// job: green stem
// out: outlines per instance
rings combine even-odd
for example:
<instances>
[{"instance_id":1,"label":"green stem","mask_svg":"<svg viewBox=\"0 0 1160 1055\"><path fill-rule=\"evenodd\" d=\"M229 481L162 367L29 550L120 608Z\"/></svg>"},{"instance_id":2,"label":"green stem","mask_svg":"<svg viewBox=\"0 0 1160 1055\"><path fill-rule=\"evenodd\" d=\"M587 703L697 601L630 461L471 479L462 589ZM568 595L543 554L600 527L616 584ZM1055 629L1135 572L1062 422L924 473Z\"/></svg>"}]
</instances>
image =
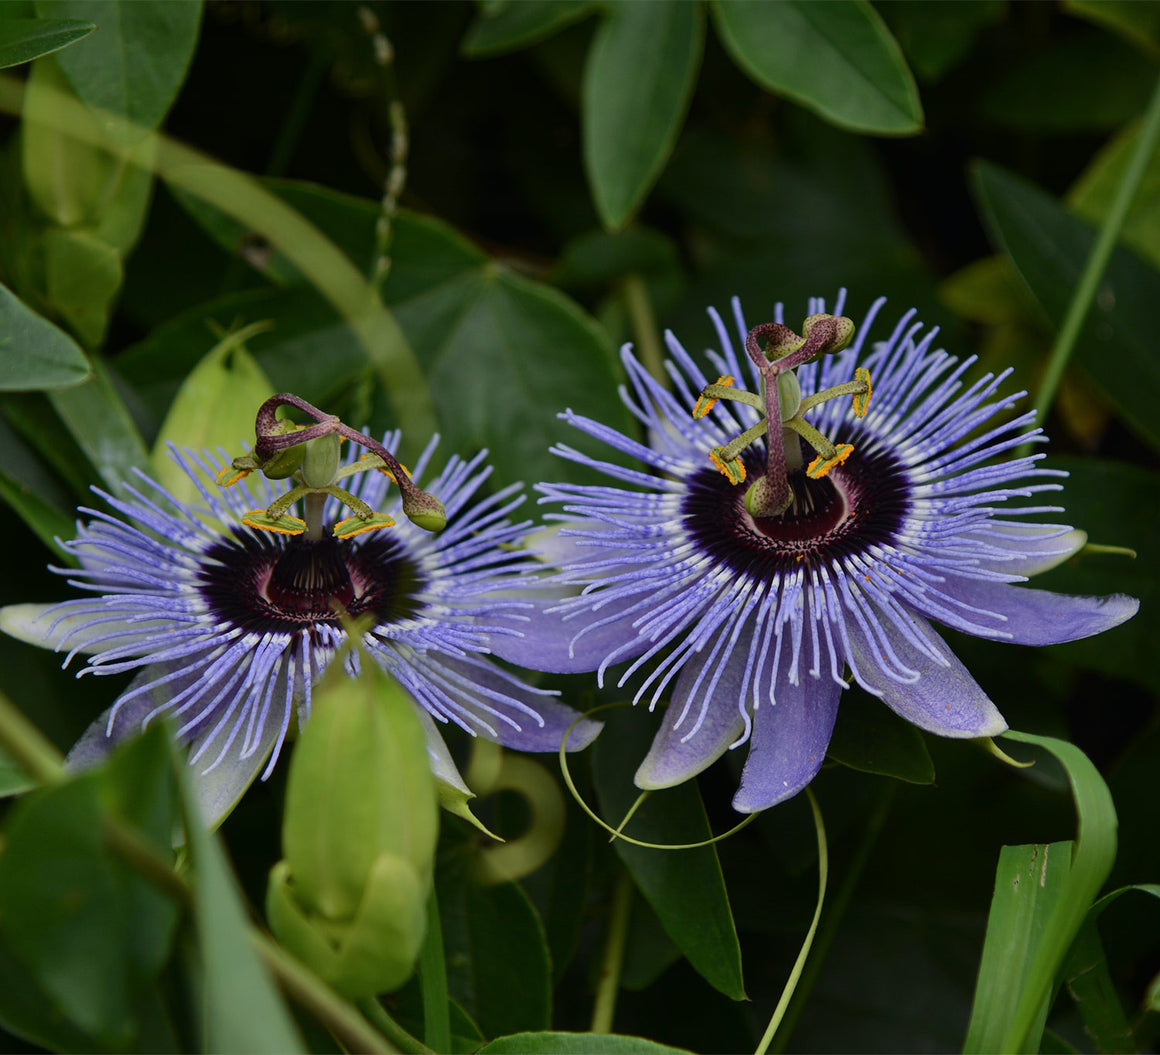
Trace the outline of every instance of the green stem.
<instances>
[{"instance_id":1,"label":"green stem","mask_svg":"<svg viewBox=\"0 0 1160 1055\"><path fill-rule=\"evenodd\" d=\"M64 776L63 757L59 750L48 740L6 696L0 693L0 747L37 783L50 784L60 781Z\"/></svg>"},{"instance_id":2,"label":"green stem","mask_svg":"<svg viewBox=\"0 0 1160 1055\"><path fill-rule=\"evenodd\" d=\"M590 1028L593 1033L606 1034L612 1031L626 944L633 889L632 880L627 870L622 869L618 875L614 889L604 952L596 994Z\"/></svg>"},{"instance_id":3,"label":"green stem","mask_svg":"<svg viewBox=\"0 0 1160 1055\"><path fill-rule=\"evenodd\" d=\"M805 791L811 810L816 830L819 870L817 903L812 921L798 956L792 968L778 1003L755 1051L755 1055L765 1055L781 1022L798 983L810 951L824 902L828 871L828 850L823 818L817 801L811 789L807 786Z\"/></svg>"},{"instance_id":4,"label":"green stem","mask_svg":"<svg viewBox=\"0 0 1160 1055\"><path fill-rule=\"evenodd\" d=\"M664 385L668 386L668 377L664 368L664 353L650 296L645 281L639 274L630 273L621 280L621 290L629 317L639 358L654 378Z\"/></svg>"},{"instance_id":5,"label":"green stem","mask_svg":"<svg viewBox=\"0 0 1160 1055\"><path fill-rule=\"evenodd\" d=\"M1120 231L1160 137L1160 79L1157 85L1142 122L1132 156L1125 170L1095 243L1088 257L1053 347L1035 401L1038 423L1043 424L1051 407L1066 367L1081 333L1084 322L1115 248ZM1027 454L1032 445L1024 445L1019 454Z\"/></svg>"},{"instance_id":6,"label":"green stem","mask_svg":"<svg viewBox=\"0 0 1160 1055\"><path fill-rule=\"evenodd\" d=\"M421 1042L400 1026L381 1005L377 998L371 997L358 1002L363 1013L392 1044L405 1055L435 1055L434 1050ZM449 1047L437 1050L444 1052L450 1051Z\"/></svg>"},{"instance_id":7,"label":"green stem","mask_svg":"<svg viewBox=\"0 0 1160 1055\"><path fill-rule=\"evenodd\" d=\"M449 1013L449 1001L445 957L440 914L436 892L432 886L427 906L427 930L421 950L418 967L424 1014L424 1035L427 1045L439 1052L450 1051L451 1043Z\"/></svg>"},{"instance_id":8,"label":"green stem","mask_svg":"<svg viewBox=\"0 0 1160 1055\"><path fill-rule=\"evenodd\" d=\"M888 778L866 827L854 857L834 898L816 941L815 950L806 963L801 979L782 1021L781 1026L771 1050L776 1053L785 1051L800 1017L816 983L847 910L892 806L897 788L896 781Z\"/></svg>"}]
</instances>

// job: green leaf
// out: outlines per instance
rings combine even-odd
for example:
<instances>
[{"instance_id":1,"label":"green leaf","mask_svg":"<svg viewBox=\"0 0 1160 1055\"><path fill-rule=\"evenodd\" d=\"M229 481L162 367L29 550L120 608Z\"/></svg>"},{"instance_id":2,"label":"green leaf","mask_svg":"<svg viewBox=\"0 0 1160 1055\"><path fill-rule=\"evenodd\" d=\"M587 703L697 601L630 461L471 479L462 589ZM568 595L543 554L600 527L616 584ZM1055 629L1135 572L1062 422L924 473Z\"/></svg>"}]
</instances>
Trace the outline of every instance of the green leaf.
<instances>
[{"instance_id":1,"label":"green leaf","mask_svg":"<svg viewBox=\"0 0 1160 1055\"><path fill-rule=\"evenodd\" d=\"M21 794L37 786L36 781L28 775L24 768L15 762L6 751L0 750L0 797L5 797Z\"/></svg>"},{"instance_id":2,"label":"green leaf","mask_svg":"<svg viewBox=\"0 0 1160 1055\"><path fill-rule=\"evenodd\" d=\"M94 376L84 384L73 388L51 391L48 398L73 437L99 473L106 486L116 491L123 482L133 479L133 468L148 468L148 453L130 413L116 389L107 368L99 360L93 359Z\"/></svg>"},{"instance_id":3,"label":"green leaf","mask_svg":"<svg viewBox=\"0 0 1160 1055\"><path fill-rule=\"evenodd\" d=\"M74 19L50 19L0 18L0 68L6 68L28 62L61 49L85 37L97 27L90 22Z\"/></svg>"},{"instance_id":4,"label":"green leaf","mask_svg":"<svg viewBox=\"0 0 1160 1055\"><path fill-rule=\"evenodd\" d=\"M552 412L566 408L597 418L614 428L628 426L622 404L616 396L610 344L602 330L563 294L491 263L396 306L396 317L425 365L448 449L465 451L487 446L500 481L559 479L570 474L567 464L549 453L550 444L559 439L585 447L579 435L556 420Z\"/></svg>"},{"instance_id":5,"label":"green leaf","mask_svg":"<svg viewBox=\"0 0 1160 1055\"><path fill-rule=\"evenodd\" d=\"M1085 1030L1095 1043L1098 1052L1128 1055L1139 1050L1110 974L1104 950L1098 932L1089 920L1081 929L1072 945L1063 969L1064 980L1083 1021Z\"/></svg>"},{"instance_id":6,"label":"green leaf","mask_svg":"<svg viewBox=\"0 0 1160 1055\"><path fill-rule=\"evenodd\" d=\"M36 12L42 17L64 18L79 15L94 22L100 30L79 47L71 48L58 56L59 64L79 98L90 105L114 111L149 129L158 126L178 94L196 45L202 10L201 0L186 0L180 3L140 3L133 0L36 0Z\"/></svg>"},{"instance_id":7,"label":"green leaf","mask_svg":"<svg viewBox=\"0 0 1160 1055\"><path fill-rule=\"evenodd\" d=\"M582 88L582 120L584 163L597 209L606 228L620 229L635 213L660 174L673 149L695 86L704 44L704 17L701 5L680 0L652 0L648 3L622 3L611 6L591 45L585 65Z\"/></svg>"},{"instance_id":8,"label":"green leaf","mask_svg":"<svg viewBox=\"0 0 1160 1055\"><path fill-rule=\"evenodd\" d=\"M1031 1048L1005 1048L1001 1042L1028 987L1032 965L1053 913L1064 893L1074 842L1066 841L1050 844L1005 846L1001 849L970 1023L963 1050L967 1053L976 1052L1038 1050L1038 1044ZM1047 1010L1043 1006L1040 1029Z\"/></svg>"},{"instance_id":9,"label":"green leaf","mask_svg":"<svg viewBox=\"0 0 1160 1055\"><path fill-rule=\"evenodd\" d=\"M718 990L734 1000L745 999L739 943L715 845L683 850L648 849L615 839L615 849L670 936L697 971ZM628 812L640 794L630 777L646 754L656 724L639 709L611 711L604 732L593 747L592 764L601 815L615 827ZM666 844L686 844L704 840L712 836L695 780L677 787L649 794L624 831L637 840Z\"/></svg>"},{"instance_id":10,"label":"green leaf","mask_svg":"<svg viewBox=\"0 0 1160 1055\"><path fill-rule=\"evenodd\" d=\"M448 984L452 995L460 1001L487 1037L528 1030L544 1029L550 1025L552 998L550 957L542 924L523 890L515 882L483 886L470 880L467 869L437 875L437 887L447 959Z\"/></svg>"},{"instance_id":11,"label":"green leaf","mask_svg":"<svg viewBox=\"0 0 1160 1055\"><path fill-rule=\"evenodd\" d=\"M1153 2L1141 2L1137 0L1064 0L1063 9L1071 14L1105 27L1117 33L1152 57L1160 57L1160 5Z\"/></svg>"},{"instance_id":12,"label":"green leaf","mask_svg":"<svg viewBox=\"0 0 1160 1055\"><path fill-rule=\"evenodd\" d=\"M1003 739L1036 745L1052 753L1065 769L1075 802L1078 832L1070 858L1057 848L1056 858L1064 857L1061 869L1048 853L1037 856L1035 866L1027 859L1033 848L1003 848L973 1007L964 1052L1037 1051L1055 980L1071 945L1115 860L1117 822L1112 798L1100 774L1081 750L1065 741L1008 730ZM1015 888L1016 875L1024 875ZM1052 844L1061 849L1069 844Z\"/></svg>"},{"instance_id":13,"label":"green leaf","mask_svg":"<svg viewBox=\"0 0 1160 1055\"><path fill-rule=\"evenodd\" d=\"M524 48L548 37L585 17L597 8L593 0L521 0L521 2L508 4L494 11L488 10L481 11L463 39L461 50L464 55L477 58L502 54Z\"/></svg>"},{"instance_id":14,"label":"green leaf","mask_svg":"<svg viewBox=\"0 0 1160 1055\"><path fill-rule=\"evenodd\" d=\"M1100 224L1106 216L1135 147L1139 128L1138 122L1133 122L1102 148L1067 194L1067 201L1077 216L1095 225ZM1150 158L1123 224L1121 238L1156 267L1160 267L1160 148Z\"/></svg>"},{"instance_id":15,"label":"green leaf","mask_svg":"<svg viewBox=\"0 0 1160 1055\"><path fill-rule=\"evenodd\" d=\"M552 1032L528 1032L498 1038L479 1049L476 1055L670 1055L687 1050L667 1046L639 1037L607 1034Z\"/></svg>"},{"instance_id":16,"label":"green leaf","mask_svg":"<svg viewBox=\"0 0 1160 1055\"><path fill-rule=\"evenodd\" d=\"M1087 28L1047 43L1024 60L1007 66L984 82L976 103L980 115L1000 128L1039 133L1069 134L1110 130L1144 111L1156 77L1152 63L1127 45L1106 33Z\"/></svg>"},{"instance_id":17,"label":"green leaf","mask_svg":"<svg viewBox=\"0 0 1160 1055\"><path fill-rule=\"evenodd\" d=\"M1048 465L1068 472L1061 503L1067 508L1067 520L1088 532L1091 543L1126 546L1137 551L1138 558L1103 554L1081 555L1033 581L1034 586L1059 592L1093 595L1121 592L1140 598L1142 607L1135 617L1108 634L1052 647L1052 652L1068 662L1101 671L1114 678L1129 678L1160 692L1160 674L1153 656L1153 643L1160 639L1160 486L1160 474L1144 468L1108 460L1052 457Z\"/></svg>"},{"instance_id":18,"label":"green leaf","mask_svg":"<svg viewBox=\"0 0 1160 1055\"><path fill-rule=\"evenodd\" d=\"M153 474L180 502L195 502L200 492L187 474L169 455L168 445L215 451L221 446L232 454L242 454L242 442L252 442L255 415L259 407L275 390L247 349L246 341L253 327L225 335L187 376L170 407L152 450L151 459Z\"/></svg>"},{"instance_id":19,"label":"green leaf","mask_svg":"<svg viewBox=\"0 0 1160 1055\"><path fill-rule=\"evenodd\" d=\"M932 5L926 0L886 0L875 5L875 9L884 19L918 78L931 83L940 79L969 55L979 33L987 26L1001 20L1005 9L1004 0L958 0L953 4Z\"/></svg>"},{"instance_id":20,"label":"green leaf","mask_svg":"<svg viewBox=\"0 0 1160 1055\"><path fill-rule=\"evenodd\" d=\"M142 1025L138 1017L142 993L168 957L178 917L176 906L115 856L105 836L110 816L127 823L158 851L169 853L175 805L168 769L167 734L156 728L116 752L106 766L29 796L17 803L5 824L5 853L0 856L0 928L7 951L21 962L57 1015L89 1039L88 1045L103 1050L132 1050ZM5 1008L0 1015L6 1021L21 1022Z\"/></svg>"},{"instance_id":21,"label":"green leaf","mask_svg":"<svg viewBox=\"0 0 1160 1055\"><path fill-rule=\"evenodd\" d=\"M47 297L53 308L69 325L86 346L95 347L102 343L111 317L114 301L120 289L123 275L120 255L116 249L94 234L81 229L51 228L42 237Z\"/></svg>"},{"instance_id":22,"label":"green leaf","mask_svg":"<svg viewBox=\"0 0 1160 1055\"><path fill-rule=\"evenodd\" d=\"M0 391L27 390L66 387L83 383L93 375L85 353L70 337L50 322L34 312L4 285L0 285Z\"/></svg>"},{"instance_id":23,"label":"green leaf","mask_svg":"<svg viewBox=\"0 0 1160 1055\"><path fill-rule=\"evenodd\" d=\"M855 691L844 695L833 734L827 749L827 757L855 770L888 776L914 784L932 784L935 779L935 769L924 739L918 729L863 693Z\"/></svg>"},{"instance_id":24,"label":"green leaf","mask_svg":"<svg viewBox=\"0 0 1160 1055\"><path fill-rule=\"evenodd\" d=\"M291 1017L275 985L263 967L248 936L249 922L244 902L217 835L205 829L185 761L173 747L171 764L178 777L186 838L195 873L193 911L200 953L203 964L201 1017L204 1029L203 1046L205 1051L232 1051L257 1053L300 1052L305 1050Z\"/></svg>"},{"instance_id":25,"label":"green leaf","mask_svg":"<svg viewBox=\"0 0 1160 1055\"><path fill-rule=\"evenodd\" d=\"M1151 394L1160 390L1160 358L1154 337L1154 306L1160 302L1160 273L1141 262L1134 254L1121 249L1114 253L1077 345L1075 357L1139 436L1160 448L1160 424ZM1056 327L1062 321L1095 235L1086 223L1068 215L1061 205L1038 187L989 163L979 162L972 167L975 189L995 245L1008 253L1029 288Z\"/></svg>"},{"instance_id":26,"label":"green leaf","mask_svg":"<svg viewBox=\"0 0 1160 1055\"><path fill-rule=\"evenodd\" d=\"M912 135L922 130L923 114L916 85L898 46L878 14L863 0L833 0L822 5L805 0L787 0L774 4L751 3L746 0L713 0L712 7L718 34L737 65L762 87L795 100L834 124L861 133L884 135Z\"/></svg>"}]
</instances>

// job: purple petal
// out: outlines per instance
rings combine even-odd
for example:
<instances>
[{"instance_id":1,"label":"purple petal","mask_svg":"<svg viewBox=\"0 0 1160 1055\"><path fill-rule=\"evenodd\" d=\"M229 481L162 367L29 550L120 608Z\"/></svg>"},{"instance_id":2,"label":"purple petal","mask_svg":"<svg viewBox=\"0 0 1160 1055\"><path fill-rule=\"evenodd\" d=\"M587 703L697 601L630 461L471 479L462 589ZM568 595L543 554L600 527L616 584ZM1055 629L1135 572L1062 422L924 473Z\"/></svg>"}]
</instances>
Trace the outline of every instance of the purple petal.
<instances>
[{"instance_id":1,"label":"purple petal","mask_svg":"<svg viewBox=\"0 0 1160 1055\"><path fill-rule=\"evenodd\" d=\"M236 735L218 763L221 748L213 744L196 763L190 762L194 791L204 823L211 828L218 826L231 811L261 771L280 737L282 726L280 721L268 720L262 727L256 747L243 759L244 735ZM190 682L179 679L127 699L119 708L111 730L108 725L112 707L94 721L69 752L65 762L70 769L79 770L100 764L119 743L141 733L146 718L169 700ZM163 676L167 670L159 664L144 668L134 679L123 696ZM212 723L207 723L208 728L188 743L188 757L192 758L214 727Z\"/></svg>"},{"instance_id":2,"label":"purple petal","mask_svg":"<svg viewBox=\"0 0 1160 1055\"><path fill-rule=\"evenodd\" d=\"M878 696L899 715L919 727L944 737L967 738L996 736L1007 728L1007 724L995 706L962 664L922 617L912 613L914 628L906 634L887 616L879 618L879 626L898 660L918 676L912 681L900 681L888 673L881 647L869 642L855 620L846 620L852 651L851 666L859 683L870 692ZM916 637L941 659L941 663L922 651L915 642Z\"/></svg>"},{"instance_id":3,"label":"purple petal","mask_svg":"<svg viewBox=\"0 0 1160 1055\"><path fill-rule=\"evenodd\" d=\"M791 685L783 674L775 687L775 704L763 693L755 714L749 752L742 774L740 787L733 800L734 809L745 814L766 809L795 795L811 781L822 765L835 721L842 687L828 675L817 678L804 674L797 685Z\"/></svg>"},{"instance_id":4,"label":"purple petal","mask_svg":"<svg viewBox=\"0 0 1160 1055\"><path fill-rule=\"evenodd\" d=\"M1057 527L1007 524L1002 526L988 526L973 532L965 533L962 537L964 541L978 542L1007 552L1007 557L985 557L978 560L979 567L1012 575L1033 576L1054 568L1078 552L1087 542L1087 533L1078 529L1067 530Z\"/></svg>"},{"instance_id":5,"label":"purple petal","mask_svg":"<svg viewBox=\"0 0 1160 1055\"><path fill-rule=\"evenodd\" d=\"M1099 634L1120 624L1135 615L1139 607L1139 600L1123 594L1115 594L1102 597L1061 594L1017 585L980 581L948 576L942 590L972 606L1000 617L995 620L978 617L995 626L996 635L1014 643L1035 646L1063 643Z\"/></svg>"},{"instance_id":6,"label":"purple petal","mask_svg":"<svg viewBox=\"0 0 1160 1055\"><path fill-rule=\"evenodd\" d=\"M611 601L595 611L583 612L565 620L564 613L546 610L559 604L559 600L532 602L535 607L515 613L498 614L488 618L489 624L513 629L521 636L495 635L489 637L488 644L494 655L528 669L554 673L578 673L596 671L612 653L617 652L617 661L634 658L649 646L649 641L639 637L631 622L640 613L630 613L619 619L616 614L630 607L640 599L633 597ZM611 620L607 625L594 626L606 619Z\"/></svg>"},{"instance_id":7,"label":"purple petal","mask_svg":"<svg viewBox=\"0 0 1160 1055\"><path fill-rule=\"evenodd\" d=\"M463 711L478 713L479 721L497 730L496 741L504 746L527 752L556 752L567 733L567 750L576 752L587 746L601 730L603 723L580 717L580 713L548 696L530 689L513 676L507 675L486 659L440 657L438 663L460 677L472 683L476 690L475 699L465 693L457 701ZM510 720L502 720L494 712Z\"/></svg>"},{"instance_id":8,"label":"purple petal","mask_svg":"<svg viewBox=\"0 0 1160 1055\"><path fill-rule=\"evenodd\" d=\"M705 689L705 679L697 686L699 676L712 650L709 646L689 659L679 675L672 697L648 754L636 772L635 783L639 788L653 790L674 786L691 778L712 764L742 735L745 725L740 709L740 702L747 694L744 679L748 644L739 645L722 661L727 664L713 693L713 700L703 701L704 715L700 701L690 701L690 693L695 687Z\"/></svg>"}]
</instances>

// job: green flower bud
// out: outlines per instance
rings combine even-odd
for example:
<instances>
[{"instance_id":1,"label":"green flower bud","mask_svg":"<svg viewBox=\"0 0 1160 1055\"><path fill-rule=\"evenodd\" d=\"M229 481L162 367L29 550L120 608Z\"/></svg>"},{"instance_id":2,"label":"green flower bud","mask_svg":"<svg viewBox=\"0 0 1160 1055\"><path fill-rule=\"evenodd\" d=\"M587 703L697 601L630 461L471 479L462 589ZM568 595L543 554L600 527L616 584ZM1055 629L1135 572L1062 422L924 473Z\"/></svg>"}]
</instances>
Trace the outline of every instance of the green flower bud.
<instances>
[{"instance_id":1,"label":"green flower bud","mask_svg":"<svg viewBox=\"0 0 1160 1055\"><path fill-rule=\"evenodd\" d=\"M397 988L411 975L423 939L438 828L437 794L422 728L408 694L365 655L361 677L351 680L337 661L314 694L313 711L295 748L288 779L283 830L283 860L270 873L266 907L270 927L287 948L335 988L353 999Z\"/></svg>"},{"instance_id":2,"label":"green flower bud","mask_svg":"<svg viewBox=\"0 0 1160 1055\"><path fill-rule=\"evenodd\" d=\"M314 439L305 444L305 452L302 462L302 481L308 488L323 488L331 486L335 481L340 459L340 436L333 432Z\"/></svg>"}]
</instances>

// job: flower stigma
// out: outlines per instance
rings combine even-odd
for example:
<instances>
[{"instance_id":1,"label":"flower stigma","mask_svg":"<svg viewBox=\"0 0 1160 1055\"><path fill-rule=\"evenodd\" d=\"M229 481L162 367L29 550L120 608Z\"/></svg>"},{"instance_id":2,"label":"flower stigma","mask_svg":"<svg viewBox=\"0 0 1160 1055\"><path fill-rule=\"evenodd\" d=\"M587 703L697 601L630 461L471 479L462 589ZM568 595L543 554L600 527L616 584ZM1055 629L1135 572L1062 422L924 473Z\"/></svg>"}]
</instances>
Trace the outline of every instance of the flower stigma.
<instances>
[{"instance_id":1,"label":"flower stigma","mask_svg":"<svg viewBox=\"0 0 1160 1055\"><path fill-rule=\"evenodd\" d=\"M806 477L819 481L854 453L852 444L835 444L804 418L807 412L827 401L852 395L854 413L859 417L866 415L872 390L869 371L859 367L853 380L824 389L803 399L795 368L847 348L853 340L856 325L849 318L821 313L807 317L800 335L781 323L764 323L749 331L744 348L761 377L761 395L734 389L732 377L724 376L702 389L692 414L696 418L705 417L719 399L741 402L757 411L760 419L727 444L711 449L710 461L736 486L749 475L741 454L751 445L767 435L765 471L753 481L744 496L744 509L754 518L780 517L793 510L801 488L793 486L790 475L804 469ZM817 454L806 466L802 448L803 439ZM772 439L780 433L781 443Z\"/></svg>"}]
</instances>

